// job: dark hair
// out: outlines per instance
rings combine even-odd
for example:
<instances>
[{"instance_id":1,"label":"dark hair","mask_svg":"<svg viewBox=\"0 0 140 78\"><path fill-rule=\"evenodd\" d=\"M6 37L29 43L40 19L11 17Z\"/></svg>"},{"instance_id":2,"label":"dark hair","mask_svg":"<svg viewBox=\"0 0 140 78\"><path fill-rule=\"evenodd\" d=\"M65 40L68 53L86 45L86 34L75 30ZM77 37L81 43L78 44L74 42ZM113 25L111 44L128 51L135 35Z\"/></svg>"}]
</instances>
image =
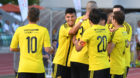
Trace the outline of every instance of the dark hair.
<instances>
[{"instance_id":1,"label":"dark hair","mask_svg":"<svg viewBox=\"0 0 140 78\"><path fill-rule=\"evenodd\" d=\"M124 13L121 11L116 11L115 13L114 11L113 19L115 19L118 24L121 25L124 23L125 17Z\"/></svg>"},{"instance_id":2,"label":"dark hair","mask_svg":"<svg viewBox=\"0 0 140 78\"><path fill-rule=\"evenodd\" d=\"M98 24L100 20L101 16L100 18L100 11L97 9L92 9L90 12L89 16L89 20L94 24Z\"/></svg>"},{"instance_id":3,"label":"dark hair","mask_svg":"<svg viewBox=\"0 0 140 78\"><path fill-rule=\"evenodd\" d=\"M107 21L107 14L105 12L101 12L101 20L105 20L105 24Z\"/></svg>"},{"instance_id":4,"label":"dark hair","mask_svg":"<svg viewBox=\"0 0 140 78\"><path fill-rule=\"evenodd\" d=\"M35 7L31 8L30 8L28 13L28 17L29 21L33 22L37 22L39 19L40 12L38 8L33 8Z\"/></svg>"},{"instance_id":5,"label":"dark hair","mask_svg":"<svg viewBox=\"0 0 140 78\"><path fill-rule=\"evenodd\" d=\"M121 8L119 9L123 12L125 12L125 10L123 6L121 5L114 5L113 9L114 8Z\"/></svg>"},{"instance_id":6,"label":"dark hair","mask_svg":"<svg viewBox=\"0 0 140 78\"><path fill-rule=\"evenodd\" d=\"M65 15L69 13L72 14L73 12L76 16L76 10L73 8L67 8L65 11Z\"/></svg>"},{"instance_id":7,"label":"dark hair","mask_svg":"<svg viewBox=\"0 0 140 78\"><path fill-rule=\"evenodd\" d=\"M52 42L57 41L56 39L53 39Z\"/></svg>"}]
</instances>

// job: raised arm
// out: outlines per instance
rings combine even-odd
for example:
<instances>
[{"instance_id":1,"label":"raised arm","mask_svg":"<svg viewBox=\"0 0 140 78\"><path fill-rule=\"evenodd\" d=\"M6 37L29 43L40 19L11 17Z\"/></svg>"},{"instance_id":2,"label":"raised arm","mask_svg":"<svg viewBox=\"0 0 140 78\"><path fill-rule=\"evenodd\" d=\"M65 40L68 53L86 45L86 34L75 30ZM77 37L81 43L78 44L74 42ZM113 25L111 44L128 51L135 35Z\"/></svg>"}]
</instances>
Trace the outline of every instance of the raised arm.
<instances>
[{"instance_id":1,"label":"raised arm","mask_svg":"<svg viewBox=\"0 0 140 78\"><path fill-rule=\"evenodd\" d=\"M80 27L83 21L87 20L88 18L88 16L84 16L82 19L78 20L77 19L78 23L75 24L69 32L69 35L75 35Z\"/></svg>"}]
</instances>

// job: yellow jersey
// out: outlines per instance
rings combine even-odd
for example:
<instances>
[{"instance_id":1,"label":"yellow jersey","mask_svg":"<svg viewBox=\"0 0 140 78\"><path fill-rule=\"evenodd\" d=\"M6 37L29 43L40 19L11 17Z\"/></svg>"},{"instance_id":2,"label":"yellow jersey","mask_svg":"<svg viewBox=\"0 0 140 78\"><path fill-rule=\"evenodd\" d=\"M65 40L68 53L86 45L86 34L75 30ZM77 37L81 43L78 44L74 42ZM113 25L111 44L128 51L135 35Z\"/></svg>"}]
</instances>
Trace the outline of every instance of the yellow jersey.
<instances>
[{"instance_id":1,"label":"yellow jersey","mask_svg":"<svg viewBox=\"0 0 140 78\"><path fill-rule=\"evenodd\" d=\"M17 29L12 39L12 41L10 47L11 48L18 48L18 44L19 45L20 51L20 59L18 72L22 72L37 73L44 73L45 71L43 62L42 51L42 47L49 47L51 46L50 41L50 39L49 34L47 29L43 27L36 24L27 24L27 25L20 27Z\"/></svg>"},{"instance_id":2,"label":"yellow jersey","mask_svg":"<svg viewBox=\"0 0 140 78\"><path fill-rule=\"evenodd\" d=\"M115 46L112 51L110 55L110 73L113 74L122 75L124 73L125 69L125 54L126 42L128 38L127 36L127 32L126 32L124 27L120 27L120 28L113 32L112 35L112 43L116 45Z\"/></svg>"},{"instance_id":3,"label":"yellow jersey","mask_svg":"<svg viewBox=\"0 0 140 78\"><path fill-rule=\"evenodd\" d=\"M126 66L130 67L130 66L131 56L130 58L131 54L130 49L130 43L128 47L128 48L125 49L125 62ZM128 35L128 41L131 42L132 32L132 27L126 22L125 21L123 25Z\"/></svg>"},{"instance_id":4,"label":"yellow jersey","mask_svg":"<svg viewBox=\"0 0 140 78\"><path fill-rule=\"evenodd\" d=\"M83 47L83 49L79 52L78 53L75 47L74 45L72 53L70 60L72 62L78 62L79 63L88 64L88 59L87 46ZM78 31L76 35L76 39L79 40L83 37L82 36L86 29L88 29L90 26L91 28L90 23L88 18L87 20L83 21L81 25L79 30ZM83 16L82 16L78 18L77 17L76 23L78 23L81 18L82 20Z\"/></svg>"},{"instance_id":5,"label":"yellow jersey","mask_svg":"<svg viewBox=\"0 0 140 78\"><path fill-rule=\"evenodd\" d=\"M93 25L93 26L85 31L82 37L82 41L85 41L86 42L88 47L89 61L89 70L92 71L100 70L108 68L110 68L110 66L108 58L107 46L108 42L108 31L105 26L97 25Z\"/></svg>"},{"instance_id":6,"label":"yellow jersey","mask_svg":"<svg viewBox=\"0 0 140 78\"><path fill-rule=\"evenodd\" d=\"M124 27L126 32L127 32L128 36L128 40L130 43L132 36L132 28L125 20L123 24ZM126 66L130 67L130 64L131 59L130 55L131 57L130 52L130 44L129 47L125 49L125 62ZM115 27L111 24L106 24L106 25L109 29L113 29Z\"/></svg>"},{"instance_id":7,"label":"yellow jersey","mask_svg":"<svg viewBox=\"0 0 140 78\"><path fill-rule=\"evenodd\" d=\"M55 55L53 62L54 64L58 64L63 66L67 66L70 67L70 59L73 46L72 40L72 36L68 34L70 33L69 32L71 28L70 25L69 27L67 23L66 23L62 25L59 31L59 43L58 41L59 45Z\"/></svg>"}]
</instances>

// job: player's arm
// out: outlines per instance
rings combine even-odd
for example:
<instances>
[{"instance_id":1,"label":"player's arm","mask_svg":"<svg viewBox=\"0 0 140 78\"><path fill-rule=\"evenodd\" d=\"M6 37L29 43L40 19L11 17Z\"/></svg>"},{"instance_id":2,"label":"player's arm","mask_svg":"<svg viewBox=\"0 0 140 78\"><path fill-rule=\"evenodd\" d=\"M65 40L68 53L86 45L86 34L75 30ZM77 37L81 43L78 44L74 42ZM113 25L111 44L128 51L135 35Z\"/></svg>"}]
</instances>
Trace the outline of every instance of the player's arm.
<instances>
[{"instance_id":1,"label":"player's arm","mask_svg":"<svg viewBox=\"0 0 140 78\"><path fill-rule=\"evenodd\" d=\"M89 17L85 16L81 19L77 21L79 22L75 21L77 22L69 32L69 35L75 35L79 29L81 25L84 20L89 19L87 18Z\"/></svg>"},{"instance_id":2,"label":"player's arm","mask_svg":"<svg viewBox=\"0 0 140 78\"><path fill-rule=\"evenodd\" d=\"M13 52L19 52L20 50L20 48L10 48L10 51Z\"/></svg>"},{"instance_id":3,"label":"player's arm","mask_svg":"<svg viewBox=\"0 0 140 78\"><path fill-rule=\"evenodd\" d=\"M47 51L49 54L53 54L54 50L52 47L44 47L46 53Z\"/></svg>"},{"instance_id":4,"label":"player's arm","mask_svg":"<svg viewBox=\"0 0 140 78\"><path fill-rule=\"evenodd\" d=\"M108 44L107 50L109 54L110 54L115 46L115 44L111 42Z\"/></svg>"},{"instance_id":5,"label":"player's arm","mask_svg":"<svg viewBox=\"0 0 140 78\"><path fill-rule=\"evenodd\" d=\"M112 39L111 39L111 42L108 43L108 47L107 47L107 50L109 54L112 52L113 49L118 42L120 41L120 35L119 35L120 33L118 33L115 31L115 32L113 32L113 34L112 34ZM117 33L117 34L116 34Z\"/></svg>"},{"instance_id":6,"label":"player's arm","mask_svg":"<svg viewBox=\"0 0 140 78\"><path fill-rule=\"evenodd\" d=\"M53 48L51 48L51 45L49 33L47 29L46 30L44 36L44 40L43 45L44 43L44 48L45 52L49 52L47 53L51 54L53 53Z\"/></svg>"},{"instance_id":7,"label":"player's arm","mask_svg":"<svg viewBox=\"0 0 140 78\"><path fill-rule=\"evenodd\" d=\"M86 42L82 41L75 40L74 44L77 51L83 50L81 49L85 46Z\"/></svg>"},{"instance_id":8,"label":"player's arm","mask_svg":"<svg viewBox=\"0 0 140 78\"><path fill-rule=\"evenodd\" d=\"M20 30L18 28L13 36L10 46L10 51L13 52L19 52L20 50L18 47L19 42L19 38L18 35L19 37L19 32Z\"/></svg>"}]
</instances>

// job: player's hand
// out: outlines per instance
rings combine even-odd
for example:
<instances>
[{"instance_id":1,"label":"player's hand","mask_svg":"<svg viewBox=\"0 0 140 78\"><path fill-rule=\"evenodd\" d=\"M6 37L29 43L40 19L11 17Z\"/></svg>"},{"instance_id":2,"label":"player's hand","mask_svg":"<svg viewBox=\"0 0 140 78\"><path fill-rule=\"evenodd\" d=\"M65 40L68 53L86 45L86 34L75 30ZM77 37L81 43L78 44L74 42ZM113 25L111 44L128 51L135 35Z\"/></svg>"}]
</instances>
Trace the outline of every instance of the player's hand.
<instances>
[{"instance_id":1,"label":"player's hand","mask_svg":"<svg viewBox=\"0 0 140 78\"><path fill-rule=\"evenodd\" d=\"M110 29L109 28L110 32L114 32L116 30L114 29Z\"/></svg>"},{"instance_id":2,"label":"player's hand","mask_svg":"<svg viewBox=\"0 0 140 78\"><path fill-rule=\"evenodd\" d=\"M86 44L86 42L82 41L80 41L80 44L83 46L87 45Z\"/></svg>"},{"instance_id":3,"label":"player's hand","mask_svg":"<svg viewBox=\"0 0 140 78\"><path fill-rule=\"evenodd\" d=\"M74 43L74 45L78 44L78 40L75 40Z\"/></svg>"},{"instance_id":4,"label":"player's hand","mask_svg":"<svg viewBox=\"0 0 140 78\"><path fill-rule=\"evenodd\" d=\"M86 14L85 16L83 16L82 20L84 21L88 19L89 18Z\"/></svg>"}]
</instances>

